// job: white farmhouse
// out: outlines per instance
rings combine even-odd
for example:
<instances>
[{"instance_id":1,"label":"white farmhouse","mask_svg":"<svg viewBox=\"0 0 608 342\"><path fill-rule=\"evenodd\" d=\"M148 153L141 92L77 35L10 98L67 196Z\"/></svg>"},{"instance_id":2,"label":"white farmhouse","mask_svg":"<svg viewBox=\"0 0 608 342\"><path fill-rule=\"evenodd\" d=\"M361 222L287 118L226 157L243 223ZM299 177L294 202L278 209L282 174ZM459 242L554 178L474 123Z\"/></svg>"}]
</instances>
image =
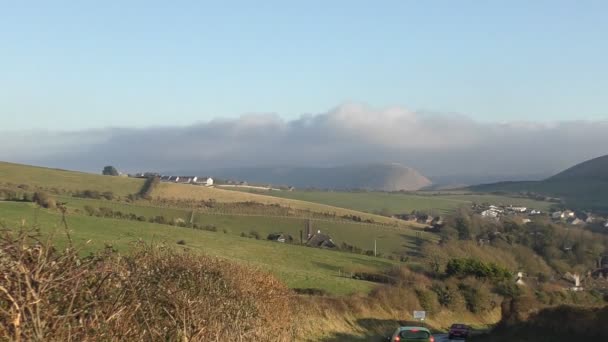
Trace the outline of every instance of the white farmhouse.
<instances>
[{"instance_id":1,"label":"white farmhouse","mask_svg":"<svg viewBox=\"0 0 608 342\"><path fill-rule=\"evenodd\" d=\"M498 211L491 209L490 209L483 211L481 214L483 217L496 218L498 217L500 213Z\"/></svg>"}]
</instances>

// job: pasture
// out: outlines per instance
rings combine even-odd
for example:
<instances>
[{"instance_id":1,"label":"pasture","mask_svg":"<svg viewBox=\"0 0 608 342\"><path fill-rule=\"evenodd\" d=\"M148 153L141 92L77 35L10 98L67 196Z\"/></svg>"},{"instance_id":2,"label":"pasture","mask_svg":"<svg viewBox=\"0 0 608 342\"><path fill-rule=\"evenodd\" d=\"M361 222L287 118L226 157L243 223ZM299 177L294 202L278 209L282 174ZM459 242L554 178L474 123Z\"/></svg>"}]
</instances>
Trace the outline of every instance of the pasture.
<instances>
[{"instance_id":1,"label":"pasture","mask_svg":"<svg viewBox=\"0 0 608 342\"><path fill-rule=\"evenodd\" d=\"M73 192L85 190L92 190L102 192L108 191L113 193L118 196L124 196L137 193L142 187L144 180L132 178L105 176L80 172L62 170L16 164L4 162L0 162L0 182L5 183L10 183L17 185L23 184L32 187L37 187L49 190L55 189L61 192Z\"/></svg>"},{"instance_id":2,"label":"pasture","mask_svg":"<svg viewBox=\"0 0 608 342\"><path fill-rule=\"evenodd\" d=\"M289 234L298 242L300 237L300 231L304 231L308 218L272 216L260 214L256 215L221 214L196 211L174 208L156 207L103 200L99 200L64 197L59 197L60 201L65 203L72 213L83 214L85 206L96 208L104 207L126 214L133 214L149 218L157 216L163 216L169 220L181 219L189 223L191 216L194 223L200 226L215 226L219 231L226 230L228 234L236 235L247 234L253 231L259 233L263 240L268 234L280 232ZM437 235L408 227L395 227L336 220L310 219L313 231L319 230L330 235L339 246L343 242L368 250L373 250L375 239L378 253L402 255L416 253L419 239L430 241L434 241L438 239Z\"/></svg>"},{"instance_id":3,"label":"pasture","mask_svg":"<svg viewBox=\"0 0 608 342\"><path fill-rule=\"evenodd\" d=\"M524 206L544 210L548 209L551 203L524 198L504 196L489 194L458 192L419 192L407 193L365 192L309 191L298 190L296 191L273 191L255 192L270 196L319 203L371 213L382 213L392 214L409 213L414 210L429 212L436 214L446 214L462 206L469 206L473 203L485 203Z\"/></svg>"},{"instance_id":4,"label":"pasture","mask_svg":"<svg viewBox=\"0 0 608 342\"><path fill-rule=\"evenodd\" d=\"M393 267L398 262L361 255L319 249L240 237L232 234L225 234L221 232L211 232L151 223L103 218L72 214L67 217L70 235L75 244L81 247L83 253L97 251L109 244L120 252L127 253L131 244L140 239L147 242L164 243L170 246L177 246L176 241L183 240L187 243L183 247L191 251L233 260L267 270L276 275L292 288L319 288L338 295L369 291L375 284L339 276L339 272L361 271L376 272ZM42 209L30 203L0 202L0 222L4 228L17 229L21 226L36 227L45 235L52 235L57 242L66 244L66 236L61 223L61 215L56 211Z\"/></svg>"}]
</instances>

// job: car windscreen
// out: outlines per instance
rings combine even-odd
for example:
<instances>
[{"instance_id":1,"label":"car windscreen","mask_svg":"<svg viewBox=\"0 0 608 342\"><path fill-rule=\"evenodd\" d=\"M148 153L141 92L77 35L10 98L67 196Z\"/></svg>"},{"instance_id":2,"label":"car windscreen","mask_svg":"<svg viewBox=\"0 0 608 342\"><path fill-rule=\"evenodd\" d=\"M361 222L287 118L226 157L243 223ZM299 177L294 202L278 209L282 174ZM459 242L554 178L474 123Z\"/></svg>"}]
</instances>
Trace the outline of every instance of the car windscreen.
<instances>
[{"instance_id":1,"label":"car windscreen","mask_svg":"<svg viewBox=\"0 0 608 342\"><path fill-rule=\"evenodd\" d=\"M467 326L466 325L458 324L453 324L451 328L454 329L467 329Z\"/></svg>"},{"instance_id":2,"label":"car windscreen","mask_svg":"<svg viewBox=\"0 0 608 342\"><path fill-rule=\"evenodd\" d=\"M401 338L408 339L417 339L424 340L429 339L430 335L427 331L421 330L417 330L413 329L411 330L405 330L401 331L399 335Z\"/></svg>"}]
</instances>

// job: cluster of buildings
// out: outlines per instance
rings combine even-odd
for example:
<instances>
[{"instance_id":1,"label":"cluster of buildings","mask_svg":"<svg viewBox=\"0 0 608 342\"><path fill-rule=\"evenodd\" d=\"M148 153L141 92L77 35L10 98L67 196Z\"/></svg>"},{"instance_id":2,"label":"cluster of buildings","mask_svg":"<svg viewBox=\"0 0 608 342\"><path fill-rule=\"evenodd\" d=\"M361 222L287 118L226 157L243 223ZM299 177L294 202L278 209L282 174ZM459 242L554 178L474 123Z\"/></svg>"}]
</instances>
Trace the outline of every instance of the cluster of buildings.
<instances>
[{"instance_id":1,"label":"cluster of buildings","mask_svg":"<svg viewBox=\"0 0 608 342\"><path fill-rule=\"evenodd\" d=\"M530 222L530 219L526 216L534 216L543 214L540 210L532 209L526 207L508 206L501 206L491 205L487 206L479 205L474 205L473 209L483 217L494 219L498 219L505 215L520 215L525 216L524 221Z\"/></svg>"},{"instance_id":2,"label":"cluster of buildings","mask_svg":"<svg viewBox=\"0 0 608 342\"><path fill-rule=\"evenodd\" d=\"M161 182L167 182L187 184L194 184L208 186L214 186L214 180L210 177L187 176L160 176Z\"/></svg>"},{"instance_id":3,"label":"cluster of buildings","mask_svg":"<svg viewBox=\"0 0 608 342\"><path fill-rule=\"evenodd\" d=\"M608 219L604 217L595 214L582 212L577 212L570 210L564 210L562 211L555 211L551 213L551 217L553 221L563 222L572 225L582 226L592 224L600 224L608 229Z\"/></svg>"},{"instance_id":4,"label":"cluster of buildings","mask_svg":"<svg viewBox=\"0 0 608 342\"><path fill-rule=\"evenodd\" d=\"M134 178L142 178L159 177L162 182L166 182L188 184L210 186L214 186L214 180L210 177L186 176L174 176L162 175L157 173L149 172L142 173L130 174L127 176Z\"/></svg>"},{"instance_id":5,"label":"cluster of buildings","mask_svg":"<svg viewBox=\"0 0 608 342\"><path fill-rule=\"evenodd\" d=\"M596 225L600 225L607 229L608 229L608 218L599 215L586 212L576 212L572 210L558 210L546 213L539 210L525 207L488 205L474 205L473 210L484 218L498 220L502 217L507 216L520 216L524 223L528 223L531 222L531 217L541 215L548 217L554 221L570 225L583 226L592 224Z\"/></svg>"}]
</instances>

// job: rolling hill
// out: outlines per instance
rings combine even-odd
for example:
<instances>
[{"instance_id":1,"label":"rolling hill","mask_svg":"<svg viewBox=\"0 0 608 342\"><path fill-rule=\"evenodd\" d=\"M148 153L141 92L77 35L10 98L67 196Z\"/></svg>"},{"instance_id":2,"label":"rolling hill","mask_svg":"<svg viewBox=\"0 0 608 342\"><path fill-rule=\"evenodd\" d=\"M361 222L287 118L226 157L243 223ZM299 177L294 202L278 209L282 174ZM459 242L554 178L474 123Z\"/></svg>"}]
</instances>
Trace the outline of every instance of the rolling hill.
<instances>
[{"instance_id":1,"label":"rolling hill","mask_svg":"<svg viewBox=\"0 0 608 342\"><path fill-rule=\"evenodd\" d=\"M12 188L22 185L27 186L30 190L37 189L45 190L58 195L70 195L78 191L91 190L102 192L110 191L117 197L125 198L129 195L138 193L144 183L142 179L106 176L86 173L3 162L0 162L0 188L5 187ZM181 200L207 201L212 200L225 203L252 202L268 205L275 205L317 213L327 214L359 216L364 220L368 219L378 223L391 224L404 224L401 221L391 218L333 206L294 199L279 198L270 196L183 184L167 183L161 183L152 193L153 198L160 198Z\"/></svg>"},{"instance_id":2,"label":"rolling hill","mask_svg":"<svg viewBox=\"0 0 608 342\"><path fill-rule=\"evenodd\" d=\"M398 164L370 164L366 165L353 165L323 168L317 167L275 167L224 169L213 172L224 178L233 179L256 183L293 186L303 188L331 189L335 190L358 189L389 191L397 191L402 190L411 191L418 190L431 185L431 181L414 169Z\"/></svg>"},{"instance_id":3,"label":"rolling hill","mask_svg":"<svg viewBox=\"0 0 608 342\"><path fill-rule=\"evenodd\" d=\"M479 192L492 192L523 193L536 194L555 197L559 197L565 205L574 209L591 210L608 213L608 154L576 165L542 181L504 182L490 184L476 185L468 189Z\"/></svg>"}]
</instances>

